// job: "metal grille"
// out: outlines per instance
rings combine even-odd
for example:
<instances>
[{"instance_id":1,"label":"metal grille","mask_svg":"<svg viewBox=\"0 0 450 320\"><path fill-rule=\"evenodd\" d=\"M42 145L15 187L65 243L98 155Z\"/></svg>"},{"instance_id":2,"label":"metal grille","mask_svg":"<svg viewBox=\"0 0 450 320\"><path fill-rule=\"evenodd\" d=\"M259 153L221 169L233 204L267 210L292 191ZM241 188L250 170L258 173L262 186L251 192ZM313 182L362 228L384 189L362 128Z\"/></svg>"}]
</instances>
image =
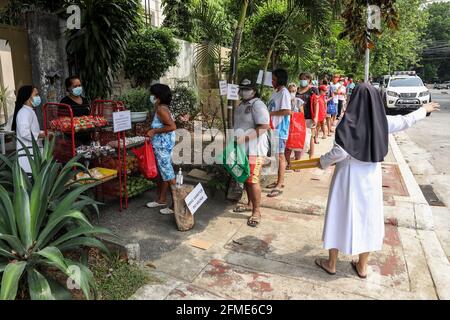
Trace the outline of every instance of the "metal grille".
<instances>
[{"instance_id":1,"label":"metal grille","mask_svg":"<svg viewBox=\"0 0 450 320\"><path fill-rule=\"evenodd\" d=\"M403 98L416 98L417 94L418 93L400 93L400 97Z\"/></svg>"}]
</instances>

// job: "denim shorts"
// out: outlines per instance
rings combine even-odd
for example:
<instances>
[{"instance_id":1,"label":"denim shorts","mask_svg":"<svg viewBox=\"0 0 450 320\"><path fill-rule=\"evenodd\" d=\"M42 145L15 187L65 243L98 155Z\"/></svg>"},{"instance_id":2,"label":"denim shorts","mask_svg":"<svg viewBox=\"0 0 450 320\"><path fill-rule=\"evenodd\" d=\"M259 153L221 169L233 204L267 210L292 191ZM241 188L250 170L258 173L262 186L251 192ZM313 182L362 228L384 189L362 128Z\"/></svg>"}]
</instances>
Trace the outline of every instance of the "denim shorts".
<instances>
[{"instance_id":1,"label":"denim shorts","mask_svg":"<svg viewBox=\"0 0 450 320\"><path fill-rule=\"evenodd\" d=\"M279 139L279 154L283 154L285 153L287 140L285 139Z\"/></svg>"}]
</instances>

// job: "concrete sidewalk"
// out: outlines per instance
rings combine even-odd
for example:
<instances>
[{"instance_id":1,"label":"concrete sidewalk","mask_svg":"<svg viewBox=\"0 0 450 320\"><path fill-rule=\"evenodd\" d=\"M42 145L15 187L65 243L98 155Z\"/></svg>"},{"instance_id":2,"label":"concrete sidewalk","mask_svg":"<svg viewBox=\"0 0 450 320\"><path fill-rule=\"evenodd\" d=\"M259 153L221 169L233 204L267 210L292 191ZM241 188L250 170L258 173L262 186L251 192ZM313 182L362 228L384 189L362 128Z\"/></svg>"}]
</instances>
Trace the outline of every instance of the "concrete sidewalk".
<instances>
[{"instance_id":1,"label":"concrete sidewalk","mask_svg":"<svg viewBox=\"0 0 450 320\"><path fill-rule=\"evenodd\" d=\"M142 206L150 198L145 196L133 201L129 210L123 213L105 212L101 220L101 224L112 229L128 243L138 242L141 248L143 263L155 281L138 290L132 299L437 299L450 299L450 267L434 232L431 211L400 152L392 136L390 152L383 166L386 222L386 235L383 250L371 255L369 278L363 281L355 275L350 266L351 256L341 256L336 276L328 275L315 266L314 259L319 256L325 257L327 253L322 247L321 240L324 214L333 170L310 170L299 173L287 173L285 193L278 199L268 199L264 193L262 225L255 229L247 226L248 214L237 214L232 212L233 204L220 199L210 199L195 216L197 226L192 230L183 234L177 231L172 217L162 216ZM321 141L317 148L317 156L331 149L332 138ZM203 240L211 246L205 250L191 246L192 240ZM274 177L269 177L263 185L271 183Z\"/></svg>"}]
</instances>

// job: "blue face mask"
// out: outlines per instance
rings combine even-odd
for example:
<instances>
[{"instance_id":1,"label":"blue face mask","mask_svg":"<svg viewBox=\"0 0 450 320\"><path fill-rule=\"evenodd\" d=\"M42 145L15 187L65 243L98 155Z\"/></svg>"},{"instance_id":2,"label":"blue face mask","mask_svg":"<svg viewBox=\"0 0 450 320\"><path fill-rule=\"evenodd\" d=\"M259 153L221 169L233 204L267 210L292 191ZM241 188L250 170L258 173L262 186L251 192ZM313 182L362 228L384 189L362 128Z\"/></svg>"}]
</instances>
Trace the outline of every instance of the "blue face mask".
<instances>
[{"instance_id":1,"label":"blue face mask","mask_svg":"<svg viewBox=\"0 0 450 320\"><path fill-rule=\"evenodd\" d=\"M155 96L151 95L150 97L150 101L152 105L155 105L157 101L156 100Z\"/></svg>"},{"instance_id":2,"label":"blue face mask","mask_svg":"<svg viewBox=\"0 0 450 320\"><path fill-rule=\"evenodd\" d=\"M41 98L40 96L36 96L33 98L32 105L35 108L41 105L42 101L41 102Z\"/></svg>"},{"instance_id":3,"label":"blue face mask","mask_svg":"<svg viewBox=\"0 0 450 320\"><path fill-rule=\"evenodd\" d=\"M309 81L307 80L301 80L300 83L301 87L305 88L306 87L309 85Z\"/></svg>"},{"instance_id":4,"label":"blue face mask","mask_svg":"<svg viewBox=\"0 0 450 320\"><path fill-rule=\"evenodd\" d=\"M83 93L83 88L81 87L77 87L73 89L72 90L72 94L77 97L81 96Z\"/></svg>"}]
</instances>

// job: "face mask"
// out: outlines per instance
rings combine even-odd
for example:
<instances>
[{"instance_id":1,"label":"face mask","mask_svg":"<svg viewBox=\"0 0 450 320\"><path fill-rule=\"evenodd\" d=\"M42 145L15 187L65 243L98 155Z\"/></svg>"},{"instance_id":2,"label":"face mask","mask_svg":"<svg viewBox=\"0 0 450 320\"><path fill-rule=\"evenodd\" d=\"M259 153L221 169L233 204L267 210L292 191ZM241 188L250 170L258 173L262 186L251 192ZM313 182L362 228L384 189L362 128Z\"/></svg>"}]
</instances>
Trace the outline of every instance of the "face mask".
<instances>
[{"instance_id":1,"label":"face mask","mask_svg":"<svg viewBox=\"0 0 450 320\"><path fill-rule=\"evenodd\" d=\"M309 81L307 80L301 80L300 83L301 87L305 88L306 87L309 85Z\"/></svg>"},{"instance_id":2,"label":"face mask","mask_svg":"<svg viewBox=\"0 0 450 320\"><path fill-rule=\"evenodd\" d=\"M36 96L33 98L32 105L35 108L41 105L41 101L42 103L40 96Z\"/></svg>"},{"instance_id":3,"label":"face mask","mask_svg":"<svg viewBox=\"0 0 450 320\"><path fill-rule=\"evenodd\" d=\"M157 101L156 102L156 97L152 95L151 94L150 99L151 104L155 105Z\"/></svg>"},{"instance_id":4,"label":"face mask","mask_svg":"<svg viewBox=\"0 0 450 320\"><path fill-rule=\"evenodd\" d=\"M77 87L73 89L72 90L72 94L77 97L81 96L83 92L83 88L81 87Z\"/></svg>"},{"instance_id":5,"label":"face mask","mask_svg":"<svg viewBox=\"0 0 450 320\"><path fill-rule=\"evenodd\" d=\"M254 97L254 93L253 90L243 90L242 92L241 90L241 95L244 100L249 100L253 98Z\"/></svg>"},{"instance_id":6,"label":"face mask","mask_svg":"<svg viewBox=\"0 0 450 320\"><path fill-rule=\"evenodd\" d=\"M294 99L296 98L296 93L292 92L291 94L291 98Z\"/></svg>"}]
</instances>

